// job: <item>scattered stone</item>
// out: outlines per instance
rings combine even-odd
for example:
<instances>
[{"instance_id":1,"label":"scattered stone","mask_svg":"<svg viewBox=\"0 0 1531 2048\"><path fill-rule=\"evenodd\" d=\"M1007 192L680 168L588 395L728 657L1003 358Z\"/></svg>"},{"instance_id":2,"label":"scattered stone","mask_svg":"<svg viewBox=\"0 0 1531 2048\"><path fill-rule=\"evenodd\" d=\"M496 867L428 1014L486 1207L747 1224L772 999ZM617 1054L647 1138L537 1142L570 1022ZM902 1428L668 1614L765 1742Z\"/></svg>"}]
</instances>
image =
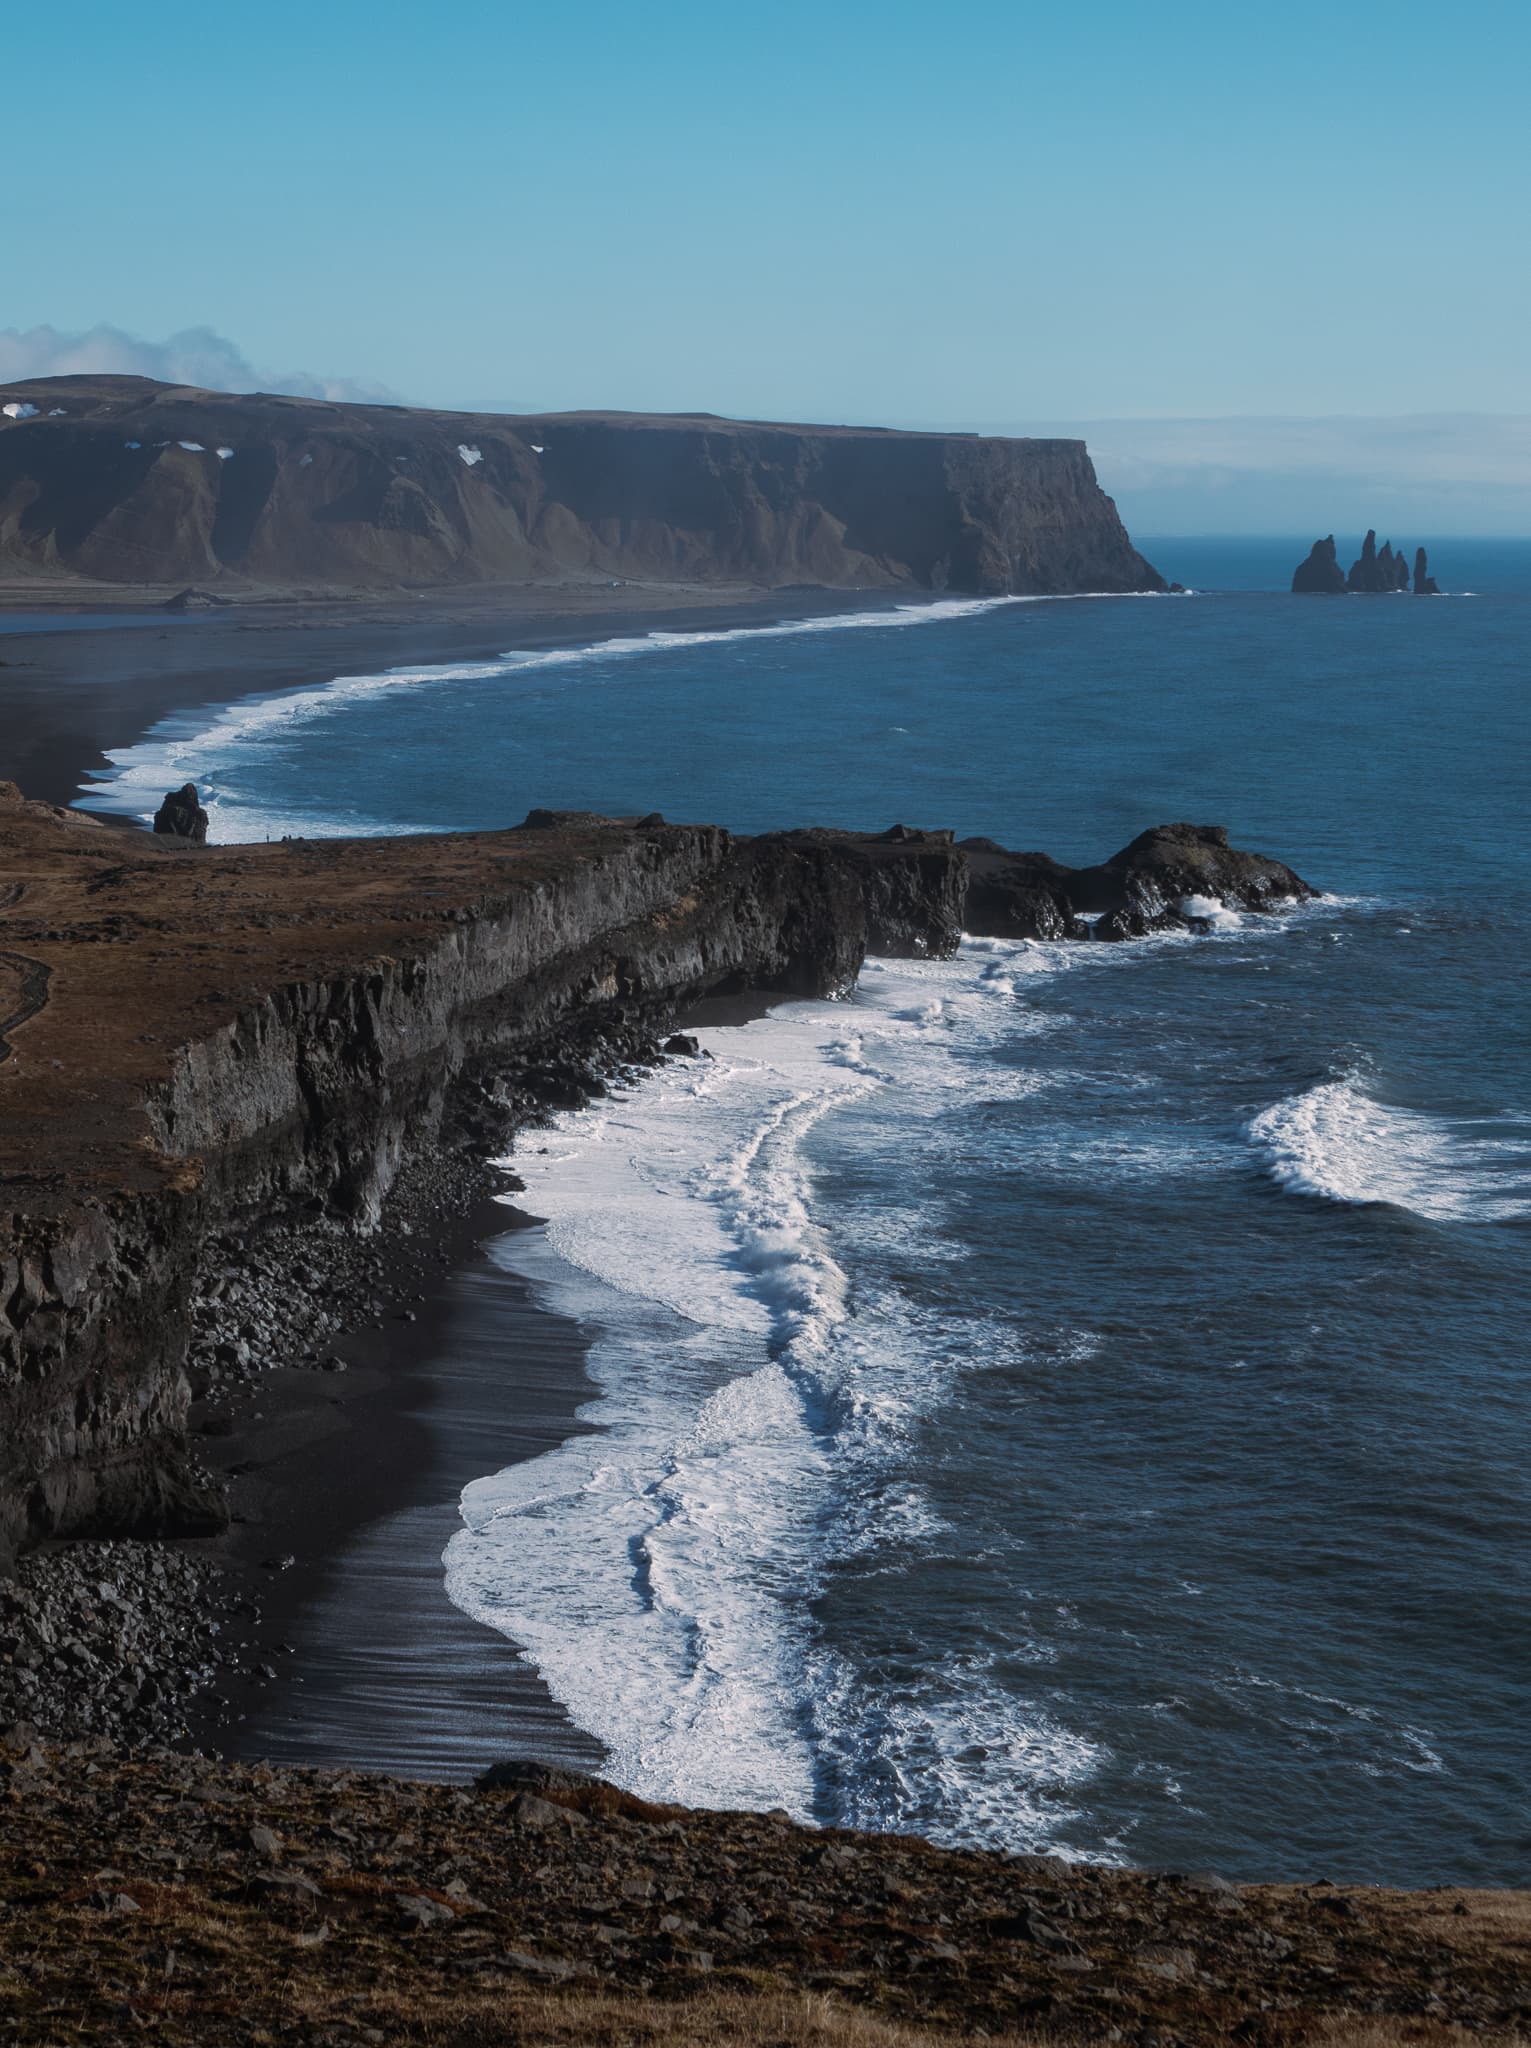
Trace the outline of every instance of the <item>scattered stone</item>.
<instances>
[{"instance_id":1,"label":"scattered stone","mask_svg":"<svg viewBox=\"0 0 1531 2048\"><path fill-rule=\"evenodd\" d=\"M398 1904L402 1916L423 1930L453 1924L457 1917L453 1908L422 1894L399 1895Z\"/></svg>"}]
</instances>

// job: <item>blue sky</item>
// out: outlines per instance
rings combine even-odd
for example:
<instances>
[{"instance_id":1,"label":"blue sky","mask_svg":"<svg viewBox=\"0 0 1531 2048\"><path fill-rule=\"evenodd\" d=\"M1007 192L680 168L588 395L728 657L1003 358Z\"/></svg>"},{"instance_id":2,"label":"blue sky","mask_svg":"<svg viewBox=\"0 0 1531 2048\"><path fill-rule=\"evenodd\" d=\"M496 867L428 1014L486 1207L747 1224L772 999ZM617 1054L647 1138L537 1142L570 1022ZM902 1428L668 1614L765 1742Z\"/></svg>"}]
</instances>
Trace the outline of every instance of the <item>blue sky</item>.
<instances>
[{"instance_id":1,"label":"blue sky","mask_svg":"<svg viewBox=\"0 0 1531 2048\"><path fill-rule=\"evenodd\" d=\"M977 426L1025 420L1531 413L1531 152L1526 141L1531 9L1476 0L1462 6L1166 4L773 5L363 6L344 0L221 5L88 3L70 8L63 36L13 26L6 128L10 222L0 322L15 329L116 327L150 338L204 325L228 336L270 378L296 369L375 382L419 403L504 401Z\"/></svg>"}]
</instances>

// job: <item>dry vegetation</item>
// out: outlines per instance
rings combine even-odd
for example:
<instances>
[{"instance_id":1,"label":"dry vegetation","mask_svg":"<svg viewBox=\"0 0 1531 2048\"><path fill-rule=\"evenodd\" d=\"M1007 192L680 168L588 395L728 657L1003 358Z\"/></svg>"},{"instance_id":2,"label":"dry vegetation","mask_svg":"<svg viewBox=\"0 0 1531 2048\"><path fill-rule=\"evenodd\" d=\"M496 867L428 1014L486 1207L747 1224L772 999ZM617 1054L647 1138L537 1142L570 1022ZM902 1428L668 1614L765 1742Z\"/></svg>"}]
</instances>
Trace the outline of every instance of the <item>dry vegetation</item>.
<instances>
[{"instance_id":1,"label":"dry vegetation","mask_svg":"<svg viewBox=\"0 0 1531 2048\"><path fill-rule=\"evenodd\" d=\"M246 1768L157 1752L127 1758L97 1741L55 1751L21 1737L0 1745L0 2045L152 2040L185 2048L331 2048L362 2042L472 2048L519 2044L822 2044L822 2048L910 2048L962 2039L1022 2043L1359 2048L1524 2042L1531 2009L1531 1900L1524 1894L1234 1887L1217 1878L1072 1869L1047 1859L964 1855L914 1840L801 1830L780 1816L703 1814L650 1806L588 1780L528 1769L489 1789L428 1786L349 1774Z\"/></svg>"}]
</instances>

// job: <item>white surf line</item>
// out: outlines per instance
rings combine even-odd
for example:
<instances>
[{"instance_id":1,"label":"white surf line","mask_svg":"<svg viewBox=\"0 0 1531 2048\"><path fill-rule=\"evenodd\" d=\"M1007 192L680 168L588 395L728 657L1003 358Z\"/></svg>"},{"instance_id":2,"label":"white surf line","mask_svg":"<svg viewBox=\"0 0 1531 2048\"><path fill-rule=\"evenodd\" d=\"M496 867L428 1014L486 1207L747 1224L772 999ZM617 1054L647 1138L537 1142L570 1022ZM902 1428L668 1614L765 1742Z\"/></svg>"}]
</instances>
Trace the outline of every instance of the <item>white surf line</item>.
<instances>
[{"instance_id":1,"label":"white surf line","mask_svg":"<svg viewBox=\"0 0 1531 2048\"><path fill-rule=\"evenodd\" d=\"M953 622L1013 606L1115 598L1157 598L1157 592L1084 592L929 600L762 625L712 629L664 629L547 649L510 649L494 661L403 666L250 697L159 720L140 741L105 753L111 768L92 772L75 799L150 821L165 791L189 780L202 785L214 772L209 761L226 749L347 708L350 704L400 689L429 688L456 681L470 681L746 642L846 630L883 630ZM361 818L337 822L304 818L293 825L312 837L369 833L404 834L429 828L378 824ZM216 818L218 791L203 791L204 802ZM262 816L262 835L271 821ZM224 832L219 843L233 843Z\"/></svg>"}]
</instances>

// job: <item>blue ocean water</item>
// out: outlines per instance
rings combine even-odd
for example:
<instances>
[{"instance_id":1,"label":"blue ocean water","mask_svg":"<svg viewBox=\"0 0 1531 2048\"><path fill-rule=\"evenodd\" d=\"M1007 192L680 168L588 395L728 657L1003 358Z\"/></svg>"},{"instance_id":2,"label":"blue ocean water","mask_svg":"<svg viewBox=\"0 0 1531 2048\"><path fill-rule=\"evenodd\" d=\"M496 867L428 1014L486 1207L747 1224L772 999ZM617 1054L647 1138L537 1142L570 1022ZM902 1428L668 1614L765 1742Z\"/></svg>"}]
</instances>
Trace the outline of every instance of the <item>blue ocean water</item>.
<instances>
[{"instance_id":1,"label":"blue ocean water","mask_svg":"<svg viewBox=\"0 0 1531 2048\"><path fill-rule=\"evenodd\" d=\"M947 605L853 622L548 652L487 665L341 680L165 728L118 758L112 796L137 810L190 774L211 794L215 836L506 824L535 803L713 819L746 830L811 822L948 824L1075 861L1104 857L1148 824L1189 817L1288 861L1327 894L1283 919L1222 917L1212 935L1102 948L970 942L953 963L872 963L848 1002L787 1005L517 1154L545 1230L508 1237L500 1255L591 1331L597 1433L470 1488L444 1570L454 1599L525 1647L576 1719L610 1744L615 1773L641 1789L977 1841L1263 1876L1531 1882L1525 1705L1531 1669L1530 1382L1531 1033L1522 966L1531 932L1531 545L1462 542L1438 551L1451 598L1293 600L1283 588L1306 543L1146 542L1191 598Z\"/></svg>"}]
</instances>

